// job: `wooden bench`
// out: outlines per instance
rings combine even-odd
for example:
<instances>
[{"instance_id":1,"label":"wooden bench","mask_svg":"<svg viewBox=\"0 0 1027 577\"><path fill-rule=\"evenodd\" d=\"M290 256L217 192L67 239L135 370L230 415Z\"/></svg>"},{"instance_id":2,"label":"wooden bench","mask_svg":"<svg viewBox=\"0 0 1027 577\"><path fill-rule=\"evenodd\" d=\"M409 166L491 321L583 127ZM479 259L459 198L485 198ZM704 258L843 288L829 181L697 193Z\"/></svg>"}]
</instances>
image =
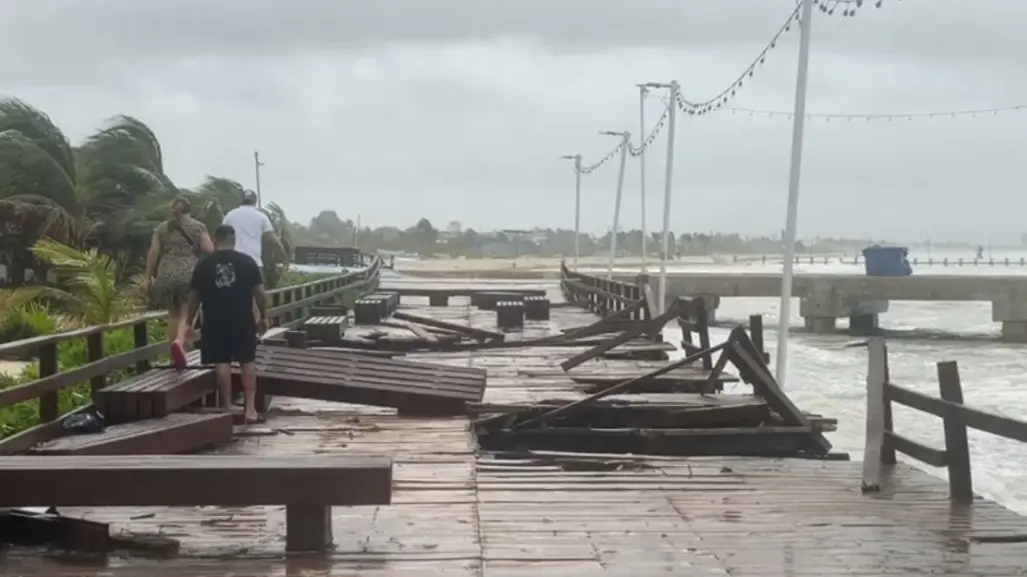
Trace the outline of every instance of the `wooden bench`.
<instances>
[{"instance_id":1,"label":"wooden bench","mask_svg":"<svg viewBox=\"0 0 1027 577\"><path fill-rule=\"evenodd\" d=\"M456 416L467 414L467 403L480 402L484 396L487 374L484 368L413 362L404 360L381 358L329 349L300 349L271 346L259 346L256 360L258 393L271 396L300 398L394 408L407 415Z\"/></svg>"},{"instance_id":2,"label":"wooden bench","mask_svg":"<svg viewBox=\"0 0 1027 577\"><path fill-rule=\"evenodd\" d=\"M483 310L494 310L498 302L521 301L528 295L513 291L483 291L474 293L470 295L470 305Z\"/></svg>"},{"instance_id":3,"label":"wooden bench","mask_svg":"<svg viewBox=\"0 0 1027 577\"><path fill-rule=\"evenodd\" d=\"M0 478L4 481L0 495L0 507L36 506L41 503L56 507L157 506L179 507L216 506L232 507L285 505L286 509L286 551L325 551L333 544L331 506L389 505L391 501L392 463L390 458L329 455L282 456L209 455L191 456L22 456L0 457Z\"/></svg>"},{"instance_id":4,"label":"wooden bench","mask_svg":"<svg viewBox=\"0 0 1027 577\"><path fill-rule=\"evenodd\" d=\"M225 413L212 414L176 413L157 419L150 419L111 426L101 433L68 435L47 441L32 448L29 453L41 455L121 455L144 454L172 454L192 452L212 445L230 442L233 437L233 424L232 415Z\"/></svg>"},{"instance_id":5,"label":"wooden bench","mask_svg":"<svg viewBox=\"0 0 1027 577\"><path fill-rule=\"evenodd\" d=\"M172 369L155 369L116 384L104 388L94 393L94 405L109 423L113 424L162 417L192 404L216 390L216 377L212 369L193 369L179 373ZM188 364L197 365L200 361L199 353L195 351L187 354Z\"/></svg>"},{"instance_id":6,"label":"wooden bench","mask_svg":"<svg viewBox=\"0 0 1027 577\"><path fill-rule=\"evenodd\" d=\"M395 311L399 304L400 300L399 294L394 292L387 293L376 293L360 298L354 302L354 324L361 325L374 325L389 317Z\"/></svg>"},{"instance_id":7,"label":"wooden bench","mask_svg":"<svg viewBox=\"0 0 1027 577\"><path fill-rule=\"evenodd\" d=\"M348 325L348 317L344 315L325 315L323 316L313 316L304 321L302 325L302 329L310 340L320 341L326 344L338 344L341 340Z\"/></svg>"},{"instance_id":8,"label":"wooden bench","mask_svg":"<svg viewBox=\"0 0 1027 577\"><path fill-rule=\"evenodd\" d=\"M527 320L539 320L546 321L550 320L550 312L551 304L548 298L544 296L529 295L524 297L523 301L524 307L524 315Z\"/></svg>"},{"instance_id":9,"label":"wooden bench","mask_svg":"<svg viewBox=\"0 0 1027 577\"><path fill-rule=\"evenodd\" d=\"M497 314L496 320L498 329L518 329L523 327L524 323L525 309L523 301L517 300L510 300L508 301L499 301L495 303L495 310Z\"/></svg>"}]
</instances>

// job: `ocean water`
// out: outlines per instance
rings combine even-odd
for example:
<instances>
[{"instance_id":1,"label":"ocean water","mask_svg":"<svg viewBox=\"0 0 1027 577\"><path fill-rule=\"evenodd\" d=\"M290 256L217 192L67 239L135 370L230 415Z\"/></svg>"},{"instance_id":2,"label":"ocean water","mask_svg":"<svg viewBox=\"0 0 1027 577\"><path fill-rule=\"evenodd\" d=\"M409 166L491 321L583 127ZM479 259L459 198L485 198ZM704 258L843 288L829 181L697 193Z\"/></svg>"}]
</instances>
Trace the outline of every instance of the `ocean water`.
<instances>
[{"instance_id":1,"label":"ocean water","mask_svg":"<svg viewBox=\"0 0 1027 577\"><path fill-rule=\"evenodd\" d=\"M888 341L890 377L894 383L937 396L938 392L936 369L938 361L958 361L966 404L1027 421L1027 345L999 342L999 324L992 322L990 302L940 302L892 301L888 312L882 314L879 321ZM838 431L828 435L837 450L849 452L854 459L862 459L865 424L867 357L866 349L844 347L858 338L845 334L845 320L840 320L838 334L819 335L803 332L797 298L791 307L788 373L784 388L800 408L839 419ZM1027 445L970 430L971 457L975 490L1023 514L1027 514ZM751 314L764 314L765 340L773 362L776 357L779 300L775 298L723 298L716 315L719 323L745 323ZM1000 262L1007 257L1015 265L916 266L914 275L1027 276L1027 267L1019 266L1019 258L1027 258L1027 250L994 251L991 257ZM894 406L894 423L896 432L938 448L944 447L941 419L903 407ZM667 270L694 272L781 273L781 263L732 263L728 258L671 267ZM830 264L796 265L796 274L863 274L863 265L839 264L835 258ZM973 260L972 251L961 253L936 253L930 256L937 261L943 258ZM715 339L726 337L726 327L712 330ZM946 472L920 464L916 465L942 477ZM912 253L911 257L927 258L925 254Z\"/></svg>"}]
</instances>

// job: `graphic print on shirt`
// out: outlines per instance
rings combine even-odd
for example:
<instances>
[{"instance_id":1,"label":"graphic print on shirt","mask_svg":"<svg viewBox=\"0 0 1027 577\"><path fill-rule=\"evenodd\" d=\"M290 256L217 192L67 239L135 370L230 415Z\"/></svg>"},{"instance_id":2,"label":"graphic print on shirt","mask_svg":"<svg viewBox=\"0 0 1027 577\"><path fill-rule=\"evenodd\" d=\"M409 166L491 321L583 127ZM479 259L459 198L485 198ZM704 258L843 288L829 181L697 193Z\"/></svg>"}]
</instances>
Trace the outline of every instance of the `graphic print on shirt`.
<instances>
[{"instance_id":1,"label":"graphic print on shirt","mask_svg":"<svg viewBox=\"0 0 1027 577\"><path fill-rule=\"evenodd\" d=\"M216 264L215 273L215 286L220 289L232 287L235 283L236 277L234 266L232 262L222 263L220 262Z\"/></svg>"}]
</instances>

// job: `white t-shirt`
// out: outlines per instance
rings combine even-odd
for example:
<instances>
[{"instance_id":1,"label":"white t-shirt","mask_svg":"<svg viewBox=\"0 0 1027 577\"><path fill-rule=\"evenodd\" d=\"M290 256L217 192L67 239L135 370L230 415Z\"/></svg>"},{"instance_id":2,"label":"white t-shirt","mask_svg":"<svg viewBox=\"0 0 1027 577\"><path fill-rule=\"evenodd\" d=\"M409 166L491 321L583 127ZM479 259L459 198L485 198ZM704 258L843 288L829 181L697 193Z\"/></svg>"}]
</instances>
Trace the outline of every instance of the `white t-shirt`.
<instances>
[{"instance_id":1,"label":"white t-shirt","mask_svg":"<svg viewBox=\"0 0 1027 577\"><path fill-rule=\"evenodd\" d=\"M265 233L274 231L271 221L267 215L252 205L242 205L226 213L222 223L234 227L236 238L236 250L248 255L255 260L258 266L262 266L262 238Z\"/></svg>"}]
</instances>

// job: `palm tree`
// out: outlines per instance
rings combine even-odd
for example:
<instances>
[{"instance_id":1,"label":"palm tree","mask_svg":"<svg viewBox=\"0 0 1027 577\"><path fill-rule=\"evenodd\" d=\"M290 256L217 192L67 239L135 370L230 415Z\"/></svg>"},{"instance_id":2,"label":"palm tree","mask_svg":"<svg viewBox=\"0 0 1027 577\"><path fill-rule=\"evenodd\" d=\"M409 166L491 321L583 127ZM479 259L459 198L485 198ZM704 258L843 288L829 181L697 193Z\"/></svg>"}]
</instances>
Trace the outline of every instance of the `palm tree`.
<instances>
[{"instance_id":1,"label":"palm tree","mask_svg":"<svg viewBox=\"0 0 1027 577\"><path fill-rule=\"evenodd\" d=\"M115 116L76 149L46 114L16 98L0 98L0 262L7 262L12 283L23 284L25 269L34 265L33 253L27 249L46 237L75 249L94 248L97 255L109 256L119 281L124 281L141 268L153 229L165 218L168 204L176 195L187 194L193 202L194 216L212 228L221 222L224 213L238 205L244 189L239 182L210 175L196 190L179 190L164 172L163 153L158 137L145 123L131 116ZM273 204L265 209L287 249L292 249L287 220L280 207ZM280 258L265 250L265 269L271 273L269 282L278 282Z\"/></svg>"},{"instance_id":2,"label":"palm tree","mask_svg":"<svg viewBox=\"0 0 1027 577\"><path fill-rule=\"evenodd\" d=\"M264 281L268 288L276 289L285 271L285 260L293 249L293 241L290 229L290 224L284 210L276 203L271 202L263 211L267 214L287 254L279 255L274 247L265 241L262 250Z\"/></svg>"},{"instance_id":3,"label":"palm tree","mask_svg":"<svg viewBox=\"0 0 1027 577\"><path fill-rule=\"evenodd\" d=\"M149 236L177 189L163 171L162 151L156 135L140 120L127 116L119 116L88 138L82 147L73 149L66 137L45 113L15 98L0 99L0 199L6 202L9 215L30 214L34 210L45 210L53 215L51 221L66 223L67 230L58 238L75 246L96 246L104 252L123 256L127 262L137 262L145 252ZM47 229L34 229L22 221L20 228L22 235L37 239L53 234ZM20 246L31 246L31 241Z\"/></svg>"},{"instance_id":4,"label":"palm tree","mask_svg":"<svg viewBox=\"0 0 1027 577\"><path fill-rule=\"evenodd\" d=\"M136 290L133 286L119 284L120 275L118 262L110 256L102 254L95 248L84 251L50 240L45 239L36 243L31 249L36 258L53 266L58 274L58 286L40 289L40 294L61 303L72 319L85 326L112 323L140 310L140 303L136 298Z\"/></svg>"}]
</instances>

